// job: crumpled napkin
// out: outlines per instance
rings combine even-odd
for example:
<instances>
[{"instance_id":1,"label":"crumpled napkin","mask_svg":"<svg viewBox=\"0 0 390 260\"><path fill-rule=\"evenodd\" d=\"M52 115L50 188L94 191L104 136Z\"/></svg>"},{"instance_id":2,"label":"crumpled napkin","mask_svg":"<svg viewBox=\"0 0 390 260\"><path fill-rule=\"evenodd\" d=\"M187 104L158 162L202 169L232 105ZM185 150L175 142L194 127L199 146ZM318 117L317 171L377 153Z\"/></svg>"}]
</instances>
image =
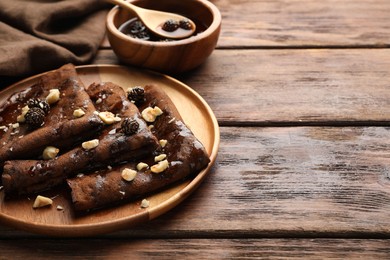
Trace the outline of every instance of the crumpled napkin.
<instances>
[{"instance_id":1,"label":"crumpled napkin","mask_svg":"<svg viewBox=\"0 0 390 260\"><path fill-rule=\"evenodd\" d=\"M96 53L105 33L105 16L109 6L103 0L0 0L0 77L9 76L15 77L31 75L57 68L66 63L83 64L89 62Z\"/></svg>"}]
</instances>

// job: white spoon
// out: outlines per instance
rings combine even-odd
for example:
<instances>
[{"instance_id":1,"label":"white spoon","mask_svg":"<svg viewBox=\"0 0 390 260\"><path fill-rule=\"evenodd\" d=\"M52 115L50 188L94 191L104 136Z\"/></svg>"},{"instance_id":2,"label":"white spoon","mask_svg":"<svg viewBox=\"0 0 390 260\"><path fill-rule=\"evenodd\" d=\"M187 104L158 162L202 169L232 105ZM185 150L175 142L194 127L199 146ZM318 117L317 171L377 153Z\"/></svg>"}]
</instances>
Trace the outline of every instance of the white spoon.
<instances>
[{"instance_id":1,"label":"white spoon","mask_svg":"<svg viewBox=\"0 0 390 260\"><path fill-rule=\"evenodd\" d=\"M183 16L177 14L147 9L136 6L126 1L122 0L106 0L125 9L133 11L148 29L153 33L162 37L172 39L181 39L186 38L190 36L195 32L196 26L194 22L187 18ZM163 26L167 21L175 21L178 25L179 21L186 21L190 25L185 29L179 27L172 31L167 28Z\"/></svg>"}]
</instances>

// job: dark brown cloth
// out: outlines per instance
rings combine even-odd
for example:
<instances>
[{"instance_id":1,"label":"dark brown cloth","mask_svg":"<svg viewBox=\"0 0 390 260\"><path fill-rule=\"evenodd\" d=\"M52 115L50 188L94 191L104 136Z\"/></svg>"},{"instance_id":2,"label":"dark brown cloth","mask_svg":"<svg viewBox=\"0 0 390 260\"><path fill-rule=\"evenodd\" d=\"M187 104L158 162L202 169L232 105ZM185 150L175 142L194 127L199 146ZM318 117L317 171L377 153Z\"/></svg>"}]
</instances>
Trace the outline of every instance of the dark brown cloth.
<instances>
[{"instance_id":1,"label":"dark brown cloth","mask_svg":"<svg viewBox=\"0 0 390 260\"><path fill-rule=\"evenodd\" d=\"M54 69L66 63L81 64L89 62L95 55L105 33L105 17L109 6L102 0L0 0L0 76L25 76Z\"/></svg>"}]
</instances>

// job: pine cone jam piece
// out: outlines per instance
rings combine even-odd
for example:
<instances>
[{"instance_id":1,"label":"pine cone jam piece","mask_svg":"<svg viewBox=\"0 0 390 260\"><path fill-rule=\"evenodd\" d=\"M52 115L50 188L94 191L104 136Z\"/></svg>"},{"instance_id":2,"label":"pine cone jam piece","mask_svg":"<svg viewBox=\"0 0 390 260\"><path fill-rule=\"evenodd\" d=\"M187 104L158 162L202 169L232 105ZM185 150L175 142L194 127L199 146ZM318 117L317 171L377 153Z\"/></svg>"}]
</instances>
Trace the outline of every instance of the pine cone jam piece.
<instances>
[{"instance_id":1,"label":"pine cone jam piece","mask_svg":"<svg viewBox=\"0 0 390 260\"><path fill-rule=\"evenodd\" d=\"M190 20L180 20L179 25L179 27L185 30L191 30L192 28L192 24L188 21Z\"/></svg>"},{"instance_id":2,"label":"pine cone jam piece","mask_svg":"<svg viewBox=\"0 0 390 260\"><path fill-rule=\"evenodd\" d=\"M29 109L25 116L25 122L29 125L34 128L39 127L42 125L43 125L45 117L45 113L42 108L37 107L33 107Z\"/></svg>"},{"instance_id":3,"label":"pine cone jam piece","mask_svg":"<svg viewBox=\"0 0 390 260\"><path fill-rule=\"evenodd\" d=\"M129 118L125 118L122 123L121 126L122 129L126 136L127 135L131 135L135 134L138 130L139 126L138 122Z\"/></svg>"},{"instance_id":4,"label":"pine cone jam piece","mask_svg":"<svg viewBox=\"0 0 390 260\"><path fill-rule=\"evenodd\" d=\"M48 114L50 110L50 105L45 101L40 100L36 98L32 98L27 101L27 105L30 109L35 107L43 110L45 114Z\"/></svg>"},{"instance_id":5,"label":"pine cone jam piece","mask_svg":"<svg viewBox=\"0 0 390 260\"><path fill-rule=\"evenodd\" d=\"M172 32L178 29L179 27L179 23L177 21L170 19L166 21L162 26L162 30L169 32Z\"/></svg>"},{"instance_id":6,"label":"pine cone jam piece","mask_svg":"<svg viewBox=\"0 0 390 260\"><path fill-rule=\"evenodd\" d=\"M140 87L134 87L128 92L128 96L127 96L130 101L134 102L135 105L139 105L143 103L145 99L145 96L144 89Z\"/></svg>"}]
</instances>

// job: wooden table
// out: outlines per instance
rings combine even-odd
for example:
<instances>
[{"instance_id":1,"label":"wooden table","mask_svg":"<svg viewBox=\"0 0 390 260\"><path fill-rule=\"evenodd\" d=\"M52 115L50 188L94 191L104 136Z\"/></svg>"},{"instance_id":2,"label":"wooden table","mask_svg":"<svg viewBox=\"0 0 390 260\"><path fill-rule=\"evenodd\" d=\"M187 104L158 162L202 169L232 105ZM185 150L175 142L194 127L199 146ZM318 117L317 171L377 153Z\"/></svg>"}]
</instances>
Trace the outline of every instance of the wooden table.
<instances>
[{"instance_id":1,"label":"wooden table","mask_svg":"<svg viewBox=\"0 0 390 260\"><path fill-rule=\"evenodd\" d=\"M213 0L223 15L223 28L217 48L207 62L197 69L184 75L173 75L201 94L212 108L220 124L221 142L218 158L212 171L199 189L175 209L147 224L119 232L82 239L54 239L24 232L0 225L0 259L72 257L80 258L129 259L157 257L169 259L182 258L301 258L390 258L390 144L390 0L322 0L274 0ZM109 48L102 48L93 63L118 64L116 56Z\"/></svg>"}]
</instances>

